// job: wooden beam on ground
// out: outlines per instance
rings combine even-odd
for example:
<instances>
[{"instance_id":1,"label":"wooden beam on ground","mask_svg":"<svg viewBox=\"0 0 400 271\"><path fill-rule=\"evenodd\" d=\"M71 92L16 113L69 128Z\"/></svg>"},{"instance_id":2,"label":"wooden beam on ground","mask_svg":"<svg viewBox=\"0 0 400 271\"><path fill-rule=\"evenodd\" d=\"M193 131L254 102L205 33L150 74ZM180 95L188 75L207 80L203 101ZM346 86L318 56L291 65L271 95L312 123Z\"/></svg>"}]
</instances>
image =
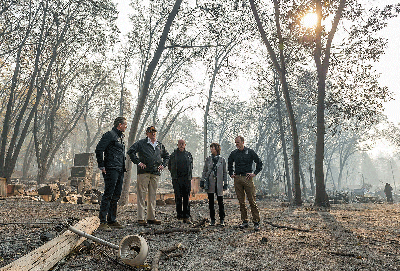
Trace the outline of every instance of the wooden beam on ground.
<instances>
[{"instance_id":1,"label":"wooden beam on ground","mask_svg":"<svg viewBox=\"0 0 400 271\"><path fill-rule=\"evenodd\" d=\"M208 222L208 219L207 218L203 218L202 220L197 223L193 225L193 228L197 228L202 226L205 225L206 222Z\"/></svg>"},{"instance_id":2,"label":"wooden beam on ground","mask_svg":"<svg viewBox=\"0 0 400 271\"><path fill-rule=\"evenodd\" d=\"M169 253L179 249L185 249L181 243L179 243L170 247L162 249L159 250L154 257L152 262L151 269L153 271L158 271L159 266L159 262L162 256ZM178 254L181 256L181 253ZM177 253L176 255L178 255Z\"/></svg>"},{"instance_id":3,"label":"wooden beam on ground","mask_svg":"<svg viewBox=\"0 0 400 271\"><path fill-rule=\"evenodd\" d=\"M68 230L66 232L50 241L26 255L20 258L6 266L0 269L0 271L22 271L20 270L29 271L45 271L50 269L58 262L66 256L75 248L81 244L86 238L80 236ZM90 234L97 229L100 223L99 218L95 216L81 220L73 226L75 228Z\"/></svg>"},{"instance_id":4,"label":"wooden beam on ground","mask_svg":"<svg viewBox=\"0 0 400 271\"><path fill-rule=\"evenodd\" d=\"M199 228L168 228L170 229L156 230L152 229L144 232L139 233L142 235L146 235L148 234L152 235L161 234L166 234L179 232L192 233L196 232L200 232L202 230Z\"/></svg>"},{"instance_id":5,"label":"wooden beam on ground","mask_svg":"<svg viewBox=\"0 0 400 271\"><path fill-rule=\"evenodd\" d=\"M268 224L274 227L280 228L284 228L286 229L299 231L304 232L309 232L312 230L298 228L287 226L285 226L274 224L273 223L268 221L264 221L264 223Z\"/></svg>"}]
</instances>

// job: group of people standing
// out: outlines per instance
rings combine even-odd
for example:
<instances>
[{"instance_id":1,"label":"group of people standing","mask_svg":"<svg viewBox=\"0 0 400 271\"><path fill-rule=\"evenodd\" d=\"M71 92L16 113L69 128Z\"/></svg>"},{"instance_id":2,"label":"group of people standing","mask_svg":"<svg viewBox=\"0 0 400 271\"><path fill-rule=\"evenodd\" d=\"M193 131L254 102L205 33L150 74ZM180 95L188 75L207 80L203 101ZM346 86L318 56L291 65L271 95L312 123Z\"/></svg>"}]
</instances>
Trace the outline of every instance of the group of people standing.
<instances>
[{"instance_id":1,"label":"group of people standing","mask_svg":"<svg viewBox=\"0 0 400 271\"><path fill-rule=\"evenodd\" d=\"M193 165L193 157L186 149L186 142L182 139L178 140L176 148L170 156L164 145L157 140L157 129L153 126L146 128L146 138L137 141L128 149L127 153L133 163L137 165L137 220L139 225L144 226L148 224L161 225L162 221L156 219L155 212L157 187L162 170L166 167L170 170L175 196L177 218L185 223L190 223L190 206L189 199L190 195ZM255 188L253 179L262 169L262 162L254 151L244 146L244 138L239 136L235 138L236 149L230 155L227 162L221 155L221 146L217 143L211 143L210 148L211 155L205 161L200 185L208 194L210 217L210 226L216 225L214 202L214 196L216 195L219 211L219 226L225 226L225 212L222 192L228 189L228 174L234 181L234 187L239 202L242 222L238 227L243 228L249 227L245 198L247 197L251 210L254 230L259 231L260 217L255 198ZM126 171L125 162L125 154L124 133L127 127L127 120L123 117L117 117L114 122L114 127L102 136L95 150L98 166L102 173L105 183L105 187L101 202L99 215L100 221L99 230L110 230L114 228L121 228L125 227L116 220L117 212L117 204L122 192L123 176ZM147 196L147 215L145 214L146 206L145 205ZM252 169L255 162L255 170Z\"/></svg>"}]
</instances>

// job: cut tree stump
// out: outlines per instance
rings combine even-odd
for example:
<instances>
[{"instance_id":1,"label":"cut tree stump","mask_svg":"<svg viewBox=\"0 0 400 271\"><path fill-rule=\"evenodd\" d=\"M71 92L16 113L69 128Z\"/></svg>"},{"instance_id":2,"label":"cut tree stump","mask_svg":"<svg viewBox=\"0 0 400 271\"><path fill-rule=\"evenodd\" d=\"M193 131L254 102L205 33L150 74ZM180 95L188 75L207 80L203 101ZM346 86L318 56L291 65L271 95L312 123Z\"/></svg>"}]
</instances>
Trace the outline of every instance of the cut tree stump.
<instances>
[{"instance_id":1,"label":"cut tree stump","mask_svg":"<svg viewBox=\"0 0 400 271\"><path fill-rule=\"evenodd\" d=\"M19 271L23 270L25 271L32 270L43 271L48 270L54 266L58 262L66 256L75 248L81 244L86 238L80 236L68 230L66 232L50 241L26 255L20 258L6 266L0 269L0 271L10 271L8 270ZM99 218L95 216L81 220L73 226L75 228L90 234L97 229L100 223Z\"/></svg>"}]
</instances>

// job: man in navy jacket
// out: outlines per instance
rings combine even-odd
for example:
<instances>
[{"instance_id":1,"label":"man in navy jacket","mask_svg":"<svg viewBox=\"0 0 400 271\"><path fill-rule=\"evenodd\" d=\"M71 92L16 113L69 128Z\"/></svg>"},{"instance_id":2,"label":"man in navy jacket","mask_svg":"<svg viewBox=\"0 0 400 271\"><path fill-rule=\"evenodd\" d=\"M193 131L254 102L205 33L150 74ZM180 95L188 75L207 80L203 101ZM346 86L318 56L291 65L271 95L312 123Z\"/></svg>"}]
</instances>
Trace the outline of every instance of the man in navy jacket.
<instances>
[{"instance_id":1,"label":"man in navy jacket","mask_svg":"<svg viewBox=\"0 0 400 271\"><path fill-rule=\"evenodd\" d=\"M127 127L127 120L123 117L117 117L114 122L114 126L111 131L104 134L97 145L95 150L98 166L102 173L104 179L105 185L104 193L101 200L99 216L100 222L99 230L111 230L111 228L124 228L121 224L116 221L117 209L117 204L121 195L125 168L125 145L123 139L125 131Z\"/></svg>"}]
</instances>

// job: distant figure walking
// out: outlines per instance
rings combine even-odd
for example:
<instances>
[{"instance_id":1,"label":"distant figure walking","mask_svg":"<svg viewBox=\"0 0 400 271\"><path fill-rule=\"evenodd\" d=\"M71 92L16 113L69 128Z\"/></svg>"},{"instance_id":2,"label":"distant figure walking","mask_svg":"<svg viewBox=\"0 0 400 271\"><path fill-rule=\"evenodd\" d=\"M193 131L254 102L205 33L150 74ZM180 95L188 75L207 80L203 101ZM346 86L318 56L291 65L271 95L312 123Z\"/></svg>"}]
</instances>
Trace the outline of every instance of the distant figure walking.
<instances>
[{"instance_id":1,"label":"distant figure walking","mask_svg":"<svg viewBox=\"0 0 400 271\"><path fill-rule=\"evenodd\" d=\"M140 140L134 143L129 149L127 153L129 155L132 162L137 165L137 208L138 224L142 226L149 224L161 225L161 221L156 219L155 215L156 199L157 186L162 170L168 165L169 155L163 144L156 139L156 135L157 129L153 126L151 126L146 129L146 138ZM145 211L146 193L147 195L147 222L145 219Z\"/></svg>"},{"instance_id":2,"label":"distant figure walking","mask_svg":"<svg viewBox=\"0 0 400 271\"><path fill-rule=\"evenodd\" d=\"M171 155L169 161L168 166L169 172L170 170L175 196L176 209L177 215L177 219L181 220L185 223L191 223L189 219L190 217L190 205L189 200L191 189L191 184L193 165L193 159L191 153L185 150L186 142L181 138L178 142L177 147Z\"/></svg>"},{"instance_id":3,"label":"distant figure walking","mask_svg":"<svg viewBox=\"0 0 400 271\"><path fill-rule=\"evenodd\" d=\"M104 134L98 143L95 150L98 166L102 173L104 179L105 187L103 195L101 200L99 216L100 222L99 230L104 230L109 231L113 228L123 228L125 227L116 221L117 209L117 204L122 191L124 172L126 171L125 166L125 145L123 139L125 131L127 127L127 120L123 117L117 117L114 121L114 126L111 131Z\"/></svg>"},{"instance_id":4,"label":"distant figure walking","mask_svg":"<svg viewBox=\"0 0 400 271\"><path fill-rule=\"evenodd\" d=\"M255 186L253 180L253 179L262 169L262 163L255 151L244 146L244 139L241 135L235 138L236 150L232 151L228 159L228 170L229 174L234 180L235 191L239 202L242 222L239 226L241 228L248 228L248 223L247 210L245 200L246 196L250 204L254 227L255 232L259 230L260 217L258 208L256 204ZM253 161L257 165L253 173ZM233 168L233 163L236 166Z\"/></svg>"},{"instance_id":5,"label":"distant figure walking","mask_svg":"<svg viewBox=\"0 0 400 271\"><path fill-rule=\"evenodd\" d=\"M223 196L223 191L226 191L228 186L227 179L227 175L226 162L224 158L220 154L221 148L218 143L212 143L210 146L211 156L206 158L205 163L203 170L200 186L207 191L209 204L210 218L211 220L210 225L213 226L215 225L215 217L214 198L214 194L217 194L217 199L219 210L220 226L224 226L225 213L224 209Z\"/></svg>"},{"instance_id":6,"label":"distant figure walking","mask_svg":"<svg viewBox=\"0 0 400 271\"><path fill-rule=\"evenodd\" d=\"M384 190L387 200L388 203L393 203L392 190L393 190L390 184L388 183L386 183Z\"/></svg>"}]
</instances>

